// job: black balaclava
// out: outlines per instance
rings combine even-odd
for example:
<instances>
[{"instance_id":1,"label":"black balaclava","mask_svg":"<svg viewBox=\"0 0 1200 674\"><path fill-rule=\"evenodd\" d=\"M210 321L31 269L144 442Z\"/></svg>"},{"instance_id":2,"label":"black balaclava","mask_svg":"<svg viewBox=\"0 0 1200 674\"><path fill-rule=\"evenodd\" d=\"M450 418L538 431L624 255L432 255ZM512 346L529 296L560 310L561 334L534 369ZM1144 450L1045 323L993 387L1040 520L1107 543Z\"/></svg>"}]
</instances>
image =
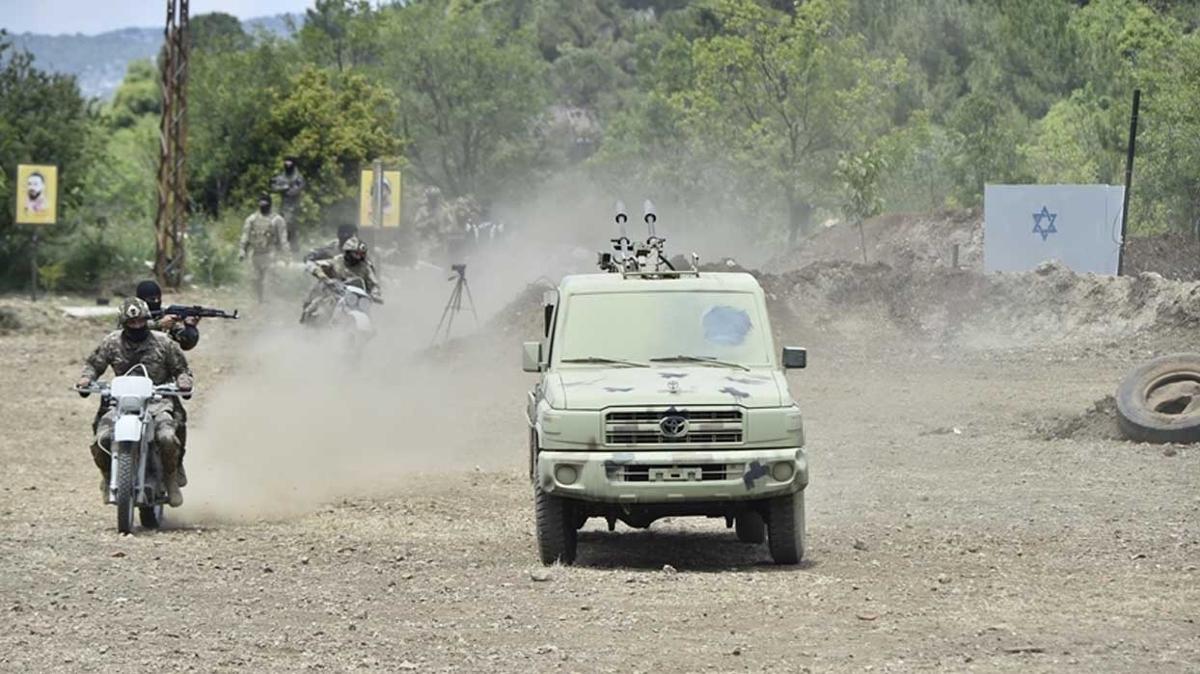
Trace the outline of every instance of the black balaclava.
<instances>
[{"instance_id":1,"label":"black balaclava","mask_svg":"<svg viewBox=\"0 0 1200 674\"><path fill-rule=\"evenodd\" d=\"M144 341L149 335L150 331L149 326L145 324L140 328L131 328L127 326L123 328L123 336L129 340L136 343Z\"/></svg>"},{"instance_id":2,"label":"black balaclava","mask_svg":"<svg viewBox=\"0 0 1200 674\"><path fill-rule=\"evenodd\" d=\"M295 161L293 157L288 157L284 159L284 167L285 173L290 175L294 172L295 168Z\"/></svg>"},{"instance_id":3,"label":"black balaclava","mask_svg":"<svg viewBox=\"0 0 1200 674\"><path fill-rule=\"evenodd\" d=\"M271 203L269 199L259 198L259 209L261 214L266 215L271 212Z\"/></svg>"},{"instance_id":4,"label":"black balaclava","mask_svg":"<svg viewBox=\"0 0 1200 674\"><path fill-rule=\"evenodd\" d=\"M146 302L151 311L159 311L161 308L161 287L153 280L146 280L139 283L136 289L136 296Z\"/></svg>"}]
</instances>

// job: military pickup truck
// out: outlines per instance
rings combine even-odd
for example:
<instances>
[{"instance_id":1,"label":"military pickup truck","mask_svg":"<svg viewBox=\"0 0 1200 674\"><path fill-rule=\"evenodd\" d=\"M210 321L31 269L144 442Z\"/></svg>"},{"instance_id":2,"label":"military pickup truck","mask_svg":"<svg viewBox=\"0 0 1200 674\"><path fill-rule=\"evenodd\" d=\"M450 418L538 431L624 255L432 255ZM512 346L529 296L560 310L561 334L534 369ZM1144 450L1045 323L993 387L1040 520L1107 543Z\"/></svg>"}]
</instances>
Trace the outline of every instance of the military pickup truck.
<instances>
[{"instance_id":1,"label":"military pickup truck","mask_svg":"<svg viewBox=\"0 0 1200 674\"><path fill-rule=\"evenodd\" d=\"M783 369L806 367L806 350L797 348L775 349L763 290L751 274L684 271L629 272L602 253L608 273L569 275L544 300L544 338L524 344L523 370L542 375L526 400L529 429L529 472L534 491L538 544L542 563L574 563L578 531L590 517L604 518L611 532L617 522L643 529L659 518L685 516L723 517L742 542L767 545L775 563L796 564L803 558L805 531L804 491L808 477L801 412L789 392Z\"/></svg>"}]
</instances>

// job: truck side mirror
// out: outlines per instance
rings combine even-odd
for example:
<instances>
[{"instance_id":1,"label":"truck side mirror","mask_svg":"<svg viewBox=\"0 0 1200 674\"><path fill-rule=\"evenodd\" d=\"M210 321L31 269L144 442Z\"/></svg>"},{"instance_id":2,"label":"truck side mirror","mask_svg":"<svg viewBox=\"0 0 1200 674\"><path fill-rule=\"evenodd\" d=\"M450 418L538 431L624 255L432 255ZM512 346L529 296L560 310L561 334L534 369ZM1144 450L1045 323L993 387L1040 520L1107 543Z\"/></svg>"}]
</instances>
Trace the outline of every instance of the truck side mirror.
<instances>
[{"instance_id":1,"label":"truck side mirror","mask_svg":"<svg viewBox=\"0 0 1200 674\"><path fill-rule=\"evenodd\" d=\"M542 342L523 342L523 372L542 372L541 356L542 352Z\"/></svg>"},{"instance_id":2,"label":"truck side mirror","mask_svg":"<svg viewBox=\"0 0 1200 674\"><path fill-rule=\"evenodd\" d=\"M550 335L553 316L554 309L554 305L550 304L544 305L544 336L549 337Z\"/></svg>"},{"instance_id":3,"label":"truck side mirror","mask_svg":"<svg viewBox=\"0 0 1200 674\"><path fill-rule=\"evenodd\" d=\"M807 352L805 348L797 347L784 347L782 354L783 369L802 369L806 367L807 363Z\"/></svg>"}]
</instances>

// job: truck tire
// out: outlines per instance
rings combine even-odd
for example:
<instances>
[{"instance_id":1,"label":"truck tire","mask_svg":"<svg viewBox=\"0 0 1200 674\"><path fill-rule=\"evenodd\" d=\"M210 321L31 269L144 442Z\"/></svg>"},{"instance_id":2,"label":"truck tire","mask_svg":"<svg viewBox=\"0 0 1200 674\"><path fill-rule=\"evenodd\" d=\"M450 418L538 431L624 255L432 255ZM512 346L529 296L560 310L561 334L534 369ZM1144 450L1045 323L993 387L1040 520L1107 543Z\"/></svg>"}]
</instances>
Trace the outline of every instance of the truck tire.
<instances>
[{"instance_id":1,"label":"truck tire","mask_svg":"<svg viewBox=\"0 0 1200 674\"><path fill-rule=\"evenodd\" d=\"M770 552L774 563L781 565L791 565L799 563L804 557L805 521L804 492L800 491L793 494L772 498L769 502L768 539Z\"/></svg>"},{"instance_id":2,"label":"truck tire","mask_svg":"<svg viewBox=\"0 0 1200 674\"><path fill-rule=\"evenodd\" d=\"M766 530L764 520L759 512L752 510L748 510L736 516L735 525L736 534L739 541L750 544L762 544L766 539Z\"/></svg>"},{"instance_id":3,"label":"truck tire","mask_svg":"<svg viewBox=\"0 0 1200 674\"><path fill-rule=\"evenodd\" d=\"M1200 354L1180 353L1163 356L1146 362L1132 370L1120 384L1116 396L1118 427L1127 438L1134 441L1158 443L1200 443Z\"/></svg>"},{"instance_id":4,"label":"truck tire","mask_svg":"<svg viewBox=\"0 0 1200 674\"><path fill-rule=\"evenodd\" d=\"M545 493L540 486L534 485L537 540L542 564L549 565L559 562L564 565L574 564L577 545L576 517L570 502L566 499Z\"/></svg>"},{"instance_id":5,"label":"truck tire","mask_svg":"<svg viewBox=\"0 0 1200 674\"><path fill-rule=\"evenodd\" d=\"M127 534L132 532L134 520L135 503L134 482L134 459L136 443L126 442L117 443L115 457L117 477L117 492L116 496L118 533Z\"/></svg>"}]
</instances>

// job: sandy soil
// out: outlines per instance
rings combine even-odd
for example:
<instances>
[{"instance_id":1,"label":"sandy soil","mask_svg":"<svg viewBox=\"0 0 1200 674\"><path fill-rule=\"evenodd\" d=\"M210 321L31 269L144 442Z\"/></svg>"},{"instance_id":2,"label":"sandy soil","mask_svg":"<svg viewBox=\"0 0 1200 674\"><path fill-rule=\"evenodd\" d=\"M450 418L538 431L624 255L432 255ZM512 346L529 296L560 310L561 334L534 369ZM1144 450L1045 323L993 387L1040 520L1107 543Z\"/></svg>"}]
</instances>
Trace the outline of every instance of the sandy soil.
<instances>
[{"instance_id":1,"label":"sandy soil","mask_svg":"<svg viewBox=\"0 0 1200 674\"><path fill-rule=\"evenodd\" d=\"M11 671L124 671L151 666L168 670L581 671L1195 671L1200 665L1200 451L1088 439L1042 440L1037 428L1047 419L1081 413L1112 390L1129 365L1165 347L1151 342L1082 348L1047 336L1036 349L948 351L925 346L864 344L813 351L810 369L791 376L793 392L806 414L813 482L808 490L809 560L798 568L774 568L764 546L743 545L717 520L673 519L641 532L588 523L576 567L551 569L548 580L538 580L530 488L522 475L526 438L521 404L532 379L518 370L518 334L421 357L378 354L379 371L314 366L311 353L277 358L295 308L289 305L236 325L210 325L192 359L201 389L194 403L187 504L172 515L172 529L120 537L115 532L115 508L101 505L87 443L93 404L70 393L80 360L104 331L93 324L0 335L0 464L0 669ZM410 345L427 339L435 312L395 320Z\"/></svg>"}]
</instances>

